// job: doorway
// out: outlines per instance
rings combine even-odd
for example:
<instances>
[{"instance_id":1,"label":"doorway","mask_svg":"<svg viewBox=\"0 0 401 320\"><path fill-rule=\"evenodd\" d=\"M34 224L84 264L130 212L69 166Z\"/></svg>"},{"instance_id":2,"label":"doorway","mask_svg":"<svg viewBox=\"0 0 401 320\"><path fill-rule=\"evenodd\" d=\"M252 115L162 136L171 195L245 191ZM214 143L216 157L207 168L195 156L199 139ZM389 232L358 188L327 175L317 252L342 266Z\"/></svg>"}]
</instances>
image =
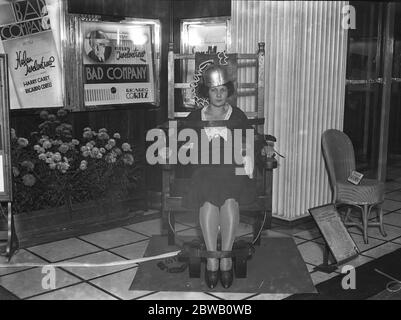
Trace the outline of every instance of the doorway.
<instances>
[{"instance_id":1,"label":"doorway","mask_svg":"<svg viewBox=\"0 0 401 320\"><path fill-rule=\"evenodd\" d=\"M350 138L354 145L357 166L357 170L372 178L377 178L383 181L400 177L401 184L401 166L397 169L393 168L397 163L401 163L401 114L400 106L401 98L401 11L401 4L388 2L368 2L350 1L350 5L354 6L356 14L356 28L348 30L347 79L344 118L344 131Z\"/></svg>"}]
</instances>

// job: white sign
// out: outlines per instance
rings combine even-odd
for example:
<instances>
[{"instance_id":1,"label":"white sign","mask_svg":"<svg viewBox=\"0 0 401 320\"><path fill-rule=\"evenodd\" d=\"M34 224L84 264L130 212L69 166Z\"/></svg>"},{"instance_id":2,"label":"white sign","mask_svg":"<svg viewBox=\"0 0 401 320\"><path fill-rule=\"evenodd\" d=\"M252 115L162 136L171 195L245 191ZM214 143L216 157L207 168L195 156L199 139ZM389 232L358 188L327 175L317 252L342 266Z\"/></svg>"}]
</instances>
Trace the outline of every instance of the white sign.
<instances>
[{"instance_id":1,"label":"white sign","mask_svg":"<svg viewBox=\"0 0 401 320\"><path fill-rule=\"evenodd\" d=\"M61 107L63 103L62 86L61 67L51 26L48 12L45 0L23 0L1 5L0 9L4 14L0 15L0 38L6 54L7 52L9 59L9 69L20 107L27 108Z\"/></svg>"}]
</instances>

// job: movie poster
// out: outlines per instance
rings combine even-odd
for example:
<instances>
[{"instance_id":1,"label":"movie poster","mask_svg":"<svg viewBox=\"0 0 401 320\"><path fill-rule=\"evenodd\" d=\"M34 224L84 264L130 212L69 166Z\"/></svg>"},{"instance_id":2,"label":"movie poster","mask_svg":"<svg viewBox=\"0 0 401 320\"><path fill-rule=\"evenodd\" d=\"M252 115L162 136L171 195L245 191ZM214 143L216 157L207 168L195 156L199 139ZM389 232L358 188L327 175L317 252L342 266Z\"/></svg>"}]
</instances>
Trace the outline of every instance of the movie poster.
<instances>
[{"instance_id":1,"label":"movie poster","mask_svg":"<svg viewBox=\"0 0 401 320\"><path fill-rule=\"evenodd\" d=\"M0 36L5 53L7 53L9 58L9 69L20 107L27 108L59 107L63 105L61 66L56 47L49 16L45 0L25 0L12 2L0 5Z\"/></svg>"},{"instance_id":2,"label":"movie poster","mask_svg":"<svg viewBox=\"0 0 401 320\"><path fill-rule=\"evenodd\" d=\"M95 22L82 22L83 42L83 62L85 101L85 106L135 103L150 103L155 101L152 45L151 38L151 26L144 26L115 23Z\"/></svg>"}]
</instances>

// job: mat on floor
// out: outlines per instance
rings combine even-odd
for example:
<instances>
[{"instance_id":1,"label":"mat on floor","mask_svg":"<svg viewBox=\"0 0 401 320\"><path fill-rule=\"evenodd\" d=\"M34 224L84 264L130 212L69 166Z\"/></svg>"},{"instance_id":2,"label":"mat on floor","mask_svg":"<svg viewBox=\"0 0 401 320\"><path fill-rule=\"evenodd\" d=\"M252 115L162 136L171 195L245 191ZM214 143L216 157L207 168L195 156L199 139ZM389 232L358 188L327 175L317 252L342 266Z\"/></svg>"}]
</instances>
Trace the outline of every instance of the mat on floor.
<instances>
[{"instance_id":1,"label":"mat on floor","mask_svg":"<svg viewBox=\"0 0 401 320\"><path fill-rule=\"evenodd\" d=\"M355 289L343 290L341 283L345 275L342 274L319 284L316 287L318 294L297 294L287 298L290 300L296 300L300 299L305 300L363 300L371 298L384 299L396 299L401 296L398 291L392 293L385 289L387 285L392 280L374 270L376 269L396 279L401 281L401 249L398 250L358 267L355 269L356 281Z\"/></svg>"},{"instance_id":2,"label":"mat on floor","mask_svg":"<svg viewBox=\"0 0 401 320\"><path fill-rule=\"evenodd\" d=\"M228 289L224 289L220 284L212 290L207 287L204 280L204 263L202 263L201 274L201 278L189 278L188 269L180 273L169 273L160 269L157 265L160 260L151 261L140 264L139 268L131 285L130 290L170 291L221 292L252 293L310 293L316 291L306 266L292 238L287 236L281 237L271 237L262 238L261 245L256 247L256 251L252 257L248 262L248 276L244 279L234 279L233 285ZM153 236L150 240L144 256L151 256L181 249L177 246L167 246L167 237L157 236ZM193 237L179 237L186 242L192 241ZM247 241L251 241L250 237Z\"/></svg>"},{"instance_id":3,"label":"mat on floor","mask_svg":"<svg viewBox=\"0 0 401 320\"><path fill-rule=\"evenodd\" d=\"M20 299L13 294L1 286L0 287L0 301L7 300L18 300Z\"/></svg>"}]
</instances>

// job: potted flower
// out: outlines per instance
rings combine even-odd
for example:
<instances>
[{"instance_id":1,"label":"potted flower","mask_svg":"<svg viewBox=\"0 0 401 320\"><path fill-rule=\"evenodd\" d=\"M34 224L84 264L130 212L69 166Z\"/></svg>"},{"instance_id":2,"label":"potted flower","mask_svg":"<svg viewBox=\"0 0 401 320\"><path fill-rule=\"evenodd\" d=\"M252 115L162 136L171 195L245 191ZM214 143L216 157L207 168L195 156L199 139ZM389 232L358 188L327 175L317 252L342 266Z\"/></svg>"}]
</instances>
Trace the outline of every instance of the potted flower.
<instances>
[{"instance_id":1,"label":"potted flower","mask_svg":"<svg viewBox=\"0 0 401 320\"><path fill-rule=\"evenodd\" d=\"M109 216L120 207L118 203L130 197L135 189L140 178L141 168L135 160L135 150L131 145L123 140L118 132L111 133L105 128L95 130L89 127L85 128L79 137L73 137L73 127L67 120L67 110L61 109L55 115L43 110L40 114L41 121L37 131L31 133L30 138L18 137L16 132L12 128L11 135L12 167L13 177L13 206L17 218L19 214L30 216L46 210L53 214L61 209L65 217L56 220L62 225L73 220L88 219L88 215L95 214L98 221L101 214ZM41 220L34 223L37 230ZM128 210L120 210L120 214Z\"/></svg>"}]
</instances>

